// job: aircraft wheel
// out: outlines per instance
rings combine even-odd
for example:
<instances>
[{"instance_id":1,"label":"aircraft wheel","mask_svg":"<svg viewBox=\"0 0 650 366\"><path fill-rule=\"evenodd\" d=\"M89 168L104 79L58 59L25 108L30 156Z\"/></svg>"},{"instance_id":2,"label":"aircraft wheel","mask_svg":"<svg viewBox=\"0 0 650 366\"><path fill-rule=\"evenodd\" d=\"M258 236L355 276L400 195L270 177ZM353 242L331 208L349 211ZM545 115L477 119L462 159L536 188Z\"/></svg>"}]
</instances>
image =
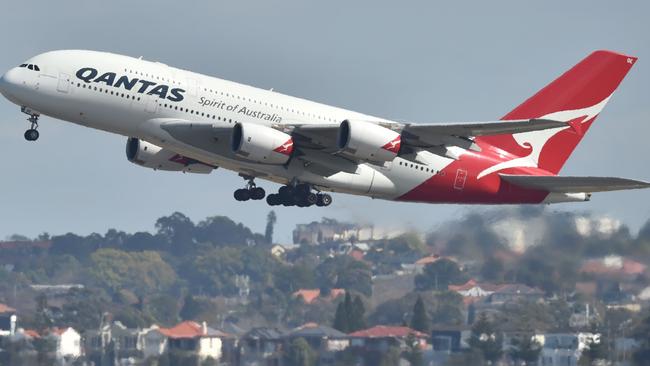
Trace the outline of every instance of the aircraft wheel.
<instances>
[{"instance_id":1,"label":"aircraft wheel","mask_svg":"<svg viewBox=\"0 0 650 366\"><path fill-rule=\"evenodd\" d=\"M251 197L249 190L245 189L236 189L234 193L234 198L238 201L246 201L250 199Z\"/></svg>"},{"instance_id":2,"label":"aircraft wheel","mask_svg":"<svg viewBox=\"0 0 650 366\"><path fill-rule=\"evenodd\" d=\"M318 195L317 196L317 205L320 207L325 207L329 206L332 202L332 197L328 194L320 194Z\"/></svg>"},{"instance_id":3,"label":"aircraft wheel","mask_svg":"<svg viewBox=\"0 0 650 366\"><path fill-rule=\"evenodd\" d=\"M35 129L28 129L24 134L24 138L28 141L36 141L39 137L39 132Z\"/></svg>"},{"instance_id":4,"label":"aircraft wheel","mask_svg":"<svg viewBox=\"0 0 650 366\"><path fill-rule=\"evenodd\" d=\"M260 187L258 187L250 189L250 198L254 200L260 200L264 198L266 194L264 189Z\"/></svg>"}]
</instances>

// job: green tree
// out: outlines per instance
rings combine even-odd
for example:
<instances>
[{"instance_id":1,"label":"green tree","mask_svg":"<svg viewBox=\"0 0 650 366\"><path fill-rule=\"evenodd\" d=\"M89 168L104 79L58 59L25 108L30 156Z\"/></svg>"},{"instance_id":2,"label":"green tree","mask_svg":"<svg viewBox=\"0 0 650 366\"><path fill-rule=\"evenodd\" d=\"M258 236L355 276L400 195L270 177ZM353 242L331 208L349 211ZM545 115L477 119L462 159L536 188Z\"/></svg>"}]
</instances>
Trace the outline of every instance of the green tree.
<instances>
[{"instance_id":1,"label":"green tree","mask_svg":"<svg viewBox=\"0 0 650 366\"><path fill-rule=\"evenodd\" d=\"M421 296L418 296L413 309L413 315L411 320L410 327L415 330L428 334L430 330L430 320L427 314L424 303Z\"/></svg>"},{"instance_id":2,"label":"green tree","mask_svg":"<svg viewBox=\"0 0 650 366\"><path fill-rule=\"evenodd\" d=\"M182 320L207 321L211 314L215 312L215 307L213 303L207 298L198 298L189 294L185 296L183 306L179 314Z\"/></svg>"},{"instance_id":3,"label":"green tree","mask_svg":"<svg viewBox=\"0 0 650 366\"><path fill-rule=\"evenodd\" d=\"M350 332L361 330L366 328L365 313L365 307L362 300L361 296L356 295L352 303L350 311Z\"/></svg>"},{"instance_id":4,"label":"green tree","mask_svg":"<svg viewBox=\"0 0 650 366\"><path fill-rule=\"evenodd\" d=\"M317 355L304 338L300 337L291 341L284 355L284 359L285 363L289 366L311 366L316 364Z\"/></svg>"},{"instance_id":5,"label":"green tree","mask_svg":"<svg viewBox=\"0 0 650 366\"><path fill-rule=\"evenodd\" d=\"M173 253L182 255L188 251L188 249L192 249L194 241L194 234L195 224L186 216L179 212L174 212L172 215L159 218L156 222L155 226L157 229L159 234L166 238L170 246L170 251Z\"/></svg>"},{"instance_id":6,"label":"green tree","mask_svg":"<svg viewBox=\"0 0 650 366\"><path fill-rule=\"evenodd\" d=\"M267 218L267 222L265 230L265 239L270 245L273 241L274 226L275 226L277 219L276 215L274 210L272 210L268 213Z\"/></svg>"},{"instance_id":7,"label":"green tree","mask_svg":"<svg viewBox=\"0 0 650 366\"><path fill-rule=\"evenodd\" d=\"M163 260L158 252L149 251L139 252L129 252L113 249L99 249L91 255L92 266L91 273L96 281L110 292L115 293L122 289L127 289L138 295L150 294L168 290L177 280L176 274L172 267Z\"/></svg>"},{"instance_id":8,"label":"green tree","mask_svg":"<svg viewBox=\"0 0 650 366\"><path fill-rule=\"evenodd\" d=\"M40 329L44 329L50 327L52 324L52 320L49 315L48 301L46 294L41 292L36 297L36 326Z\"/></svg>"},{"instance_id":9,"label":"green tree","mask_svg":"<svg viewBox=\"0 0 650 366\"><path fill-rule=\"evenodd\" d=\"M338 330L344 333L350 333L349 315L345 306L345 302L343 301L338 304L336 309L335 316L333 323L333 328Z\"/></svg>"},{"instance_id":10,"label":"green tree","mask_svg":"<svg viewBox=\"0 0 650 366\"><path fill-rule=\"evenodd\" d=\"M597 363L607 359L608 356L606 340L601 333L600 339L590 339L587 343L587 347L583 351L580 357L578 364L582 366L590 366Z\"/></svg>"},{"instance_id":11,"label":"green tree","mask_svg":"<svg viewBox=\"0 0 650 366\"><path fill-rule=\"evenodd\" d=\"M484 359L493 363L500 359L503 352L502 347L503 337L501 333L497 331L495 326L487 317L483 312L472 327L472 331L469 342L471 348L480 351L482 354Z\"/></svg>"},{"instance_id":12,"label":"green tree","mask_svg":"<svg viewBox=\"0 0 650 366\"><path fill-rule=\"evenodd\" d=\"M650 312L648 312L637 325L633 327L633 337L639 344L639 345L633 355L634 360L636 365L650 366ZM646 229L650 230L650 221L646 225ZM647 236L650 238L650 231Z\"/></svg>"},{"instance_id":13,"label":"green tree","mask_svg":"<svg viewBox=\"0 0 650 366\"><path fill-rule=\"evenodd\" d=\"M407 350L405 354L406 358L409 362L411 366L422 366L424 363L422 351L419 340L413 334L409 334L406 340Z\"/></svg>"},{"instance_id":14,"label":"green tree","mask_svg":"<svg viewBox=\"0 0 650 366\"><path fill-rule=\"evenodd\" d=\"M510 355L515 362L521 361L528 365L532 364L538 360L540 353L542 349L541 345L537 341L533 339L532 335L528 334L517 338L512 338L512 348L510 352Z\"/></svg>"},{"instance_id":15,"label":"green tree","mask_svg":"<svg viewBox=\"0 0 650 366\"><path fill-rule=\"evenodd\" d=\"M372 296L372 273L370 267L364 262L355 260L349 256L338 256L336 257L327 259L318 265L316 269L318 287L322 289L343 288L361 293L367 296Z\"/></svg>"},{"instance_id":16,"label":"green tree","mask_svg":"<svg viewBox=\"0 0 650 366\"><path fill-rule=\"evenodd\" d=\"M446 291L449 284L458 284L463 282L464 276L456 262L445 258L443 258L425 266L423 273L416 276L415 279L415 285L418 290L427 290Z\"/></svg>"}]
</instances>

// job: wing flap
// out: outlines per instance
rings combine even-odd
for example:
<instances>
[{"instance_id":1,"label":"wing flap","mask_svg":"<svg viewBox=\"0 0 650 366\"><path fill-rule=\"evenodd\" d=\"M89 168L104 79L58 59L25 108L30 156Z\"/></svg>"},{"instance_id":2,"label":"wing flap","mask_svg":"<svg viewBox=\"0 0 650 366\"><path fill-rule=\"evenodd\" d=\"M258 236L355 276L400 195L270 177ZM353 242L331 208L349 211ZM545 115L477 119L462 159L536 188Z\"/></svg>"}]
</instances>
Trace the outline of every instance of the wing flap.
<instances>
[{"instance_id":1,"label":"wing flap","mask_svg":"<svg viewBox=\"0 0 650 366\"><path fill-rule=\"evenodd\" d=\"M550 192L563 193L569 193L598 192L622 190L649 188L650 183L642 181L616 177L585 177L563 176L542 176L520 175L499 174L502 179L510 183L526 188L542 190Z\"/></svg>"}]
</instances>

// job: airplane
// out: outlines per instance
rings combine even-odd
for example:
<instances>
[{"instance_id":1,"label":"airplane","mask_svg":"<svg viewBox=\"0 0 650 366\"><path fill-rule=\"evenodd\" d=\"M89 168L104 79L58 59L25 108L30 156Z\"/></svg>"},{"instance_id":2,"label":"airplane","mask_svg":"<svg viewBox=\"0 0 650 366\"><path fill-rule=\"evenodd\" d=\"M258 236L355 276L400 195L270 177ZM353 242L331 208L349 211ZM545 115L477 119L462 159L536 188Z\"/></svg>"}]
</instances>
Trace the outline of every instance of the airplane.
<instances>
[{"instance_id":1,"label":"airplane","mask_svg":"<svg viewBox=\"0 0 650 366\"><path fill-rule=\"evenodd\" d=\"M638 58L606 50L595 51L499 120L479 122L408 123L371 116L172 67L165 64L111 53L83 50L59 50L40 54L7 71L0 80L0 92L29 116L25 140L35 141L39 138L38 123L42 115L125 136L127 161L152 169L193 173L209 173L219 167L236 172L245 180L243 187L233 191L236 201L265 200L272 206L329 206L332 202L330 191L387 200L433 203L486 204L532 204L589 201L593 192L646 188L650 183L615 177L578 177L557 175ZM278 192L267 195L255 182L257 178L281 184Z\"/></svg>"}]
</instances>

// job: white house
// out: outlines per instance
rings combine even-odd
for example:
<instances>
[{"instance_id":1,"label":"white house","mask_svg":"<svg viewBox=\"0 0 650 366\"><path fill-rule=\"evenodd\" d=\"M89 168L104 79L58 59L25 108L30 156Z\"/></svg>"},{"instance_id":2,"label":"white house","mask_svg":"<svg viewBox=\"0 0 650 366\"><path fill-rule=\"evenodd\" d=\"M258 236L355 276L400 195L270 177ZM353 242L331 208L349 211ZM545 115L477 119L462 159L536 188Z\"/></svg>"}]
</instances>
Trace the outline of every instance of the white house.
<instances>
[{"instance_id":1,"label":"white house","mask_svg":"<svg viewBox=\"0 0 650 366\"><path fill-rule=\"evenodd\" d=\"M56 342L56 355L57 359L74 359L80 357L82 354L81 337L79 333L71 327L65 328L53 328L47 336L53 338Z\"/></svg>"},{"instance_id":2,"label":"white house","mask_svg":"<svg viewBox=\"0 0 650 366\"><path fill-rule=\"evenodd\" d=\"M223 339L230 336L226 333L207 327L205 321L201 324L191 321L186 321L170 328L161 328L154 326L147 331L144 335L142 348L144 357L155 356L159 355L174 349L193 352L202 360L210 357L218 361L223 356Z\"/></svg>"}]
</instances>

